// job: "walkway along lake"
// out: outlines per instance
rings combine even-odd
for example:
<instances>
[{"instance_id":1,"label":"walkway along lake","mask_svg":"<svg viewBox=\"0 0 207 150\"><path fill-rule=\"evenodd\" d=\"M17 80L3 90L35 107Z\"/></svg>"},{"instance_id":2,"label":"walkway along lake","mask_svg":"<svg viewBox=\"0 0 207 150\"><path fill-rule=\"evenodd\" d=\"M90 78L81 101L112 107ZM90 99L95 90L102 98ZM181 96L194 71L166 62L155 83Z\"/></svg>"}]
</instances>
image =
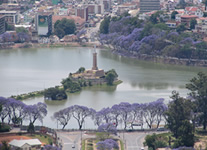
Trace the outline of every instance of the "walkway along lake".
<instances>
[{"instance_id":1,"label":"walkway along lake","mask_svg":"<svg viewBox=\"0 0 207 150\"><path fill-rule=\"evenodd\" d=\"M44 97L39 97L22 101L27 104L34 104L38 102L45 102L48 107L48 114L45 118L43 124L52 128L57 128L57 123L51 119L52 114L59 110L75 104L87 106L99 110L104 107L110 107L121 102L138 103L144 103L156 100L159 98L165 98L167 103L173 90L179 91L181 96L185 96L189 92L185 88L185 84L200 71L207 72L206 68L200 68L181 66L176 66L160 64L156 64L149 62L145 62L132 59L113 54L108 50L103 50L97 49L98 68L106 70L115 69L119 76L118 78L124 82L116 87L97 88L97 87L84 88L80 93L70 94L67 100L61 101L44 101ZM3 50L0 51L0 96L8 97L12 95L16 95L44 89L49 87L53 87L56 85L60 85L61 80L67 77L69 73L77 71L80 67L84 67L87 69L92 67L93 48L82 47L80 48L55 48L51 49L47 48L31 49L25 49ZM78 128L76 121L71 120L65 128ZM92 121L87 120L83 128L95 128ZM36 122L35 125L42 125L40 122Z\"/></svg>"}]
</instances>

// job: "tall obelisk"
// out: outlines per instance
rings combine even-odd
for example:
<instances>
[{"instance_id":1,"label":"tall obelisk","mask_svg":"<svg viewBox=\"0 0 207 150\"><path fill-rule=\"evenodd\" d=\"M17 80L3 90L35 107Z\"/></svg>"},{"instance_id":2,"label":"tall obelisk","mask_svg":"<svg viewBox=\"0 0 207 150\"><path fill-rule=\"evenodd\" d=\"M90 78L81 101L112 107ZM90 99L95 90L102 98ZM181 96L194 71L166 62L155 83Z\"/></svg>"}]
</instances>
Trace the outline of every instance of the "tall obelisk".
<instances>
[{"instance_id":1,"label":"tall obelisk","mask_svg":"<svg viewBox=\"0 0 207 150\"><path fill-rule=\"evenodd\" d=\"M97 57L96 48L95 50L96 46L94 46L93 60L93 65L92 70L98 70L97 63Z\"/></svg>"}]
</instances>

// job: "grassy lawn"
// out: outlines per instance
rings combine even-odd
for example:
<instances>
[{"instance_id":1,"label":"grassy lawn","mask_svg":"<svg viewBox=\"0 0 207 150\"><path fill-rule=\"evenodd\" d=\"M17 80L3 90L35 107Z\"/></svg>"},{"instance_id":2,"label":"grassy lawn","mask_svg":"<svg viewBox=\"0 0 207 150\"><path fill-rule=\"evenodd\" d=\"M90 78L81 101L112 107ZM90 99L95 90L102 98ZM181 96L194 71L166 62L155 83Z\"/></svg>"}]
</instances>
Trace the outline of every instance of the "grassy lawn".
<instances>
[{"instance_id":1,"label":"grassy lawn","mask_svg":"<svg viewBox=\"0 0 207 150\"><path fill-rule=\"evenodd\" d=\"M33 139L38 139L43 143L45 144L43 145L48 145L52 143L50 142L54 142L53 141L51 137L47 135L42 135L36 134L34 135L29 135L28 137L32 138Z\"/></svg>"}]
</instances>

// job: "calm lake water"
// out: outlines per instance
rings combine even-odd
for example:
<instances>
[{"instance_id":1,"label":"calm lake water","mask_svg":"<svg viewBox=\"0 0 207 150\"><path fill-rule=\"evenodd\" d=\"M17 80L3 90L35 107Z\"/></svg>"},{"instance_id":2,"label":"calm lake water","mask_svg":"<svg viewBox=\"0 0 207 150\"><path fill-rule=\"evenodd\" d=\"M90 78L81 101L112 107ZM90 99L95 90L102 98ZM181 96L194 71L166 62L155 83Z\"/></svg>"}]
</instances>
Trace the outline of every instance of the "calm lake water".
<instances>
[{"instance_id":1,"label":"calm lake water","mask_svg":"<svg viewBox=\"0 0 207 150\"><path fill-rule=\"evenodd\" d=\"M43 124L53 128L57 128L56 122L51 119L52 114L59 110L75 104L87 106L99 110L104 107L110 107L121 102L140 103L144 103L156 100L159 98L165 98L167 104L173 90L179 91L181 96L186 96L188 92L185 88L185 84L200 71L207 72L206 68L202 68L179 66L166 65L140 61L133 59L126 58L113 54L107 50L103 50L97 49L98 67L106 71L110 69L115 69L123 83L115 87L100 88L94 87L83 89L80 93L70 94L67 100L61 101L44 101L43 97L39 97L22 101L27 104L34 104L38 102L45 102L48 107L48 114L45 118ZM93 48L82 48L57 48L49 49L51 48L29 49L7 50L0 50L0 96L8 97L14 95L40 90L57 85L60 85L61 80L67 77L70 72L76 72L81 66L87 69L92 68L92 58ZM77 123L72 119L66 127L67 128L78 128ZM93 125L91 121L87 121L84 127L87 128L92 128ZM41 124L40 122L36 122L35 124Z\"/></svg>"}]
</instances>

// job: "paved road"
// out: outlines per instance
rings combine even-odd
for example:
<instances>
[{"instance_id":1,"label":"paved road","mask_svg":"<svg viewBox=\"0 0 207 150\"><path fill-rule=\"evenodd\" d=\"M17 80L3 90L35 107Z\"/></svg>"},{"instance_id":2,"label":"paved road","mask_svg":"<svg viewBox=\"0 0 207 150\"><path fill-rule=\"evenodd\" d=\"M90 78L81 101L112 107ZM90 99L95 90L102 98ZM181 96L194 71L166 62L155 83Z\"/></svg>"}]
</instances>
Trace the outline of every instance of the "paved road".
<instances>
[{"instance_id":1,"label":"paved road","mask_svg":"<svg viewBox=\"0 0 207 150\"><path fill-rule=\"evenodd\" d=\"M82 135L80 131L70 132L64 132L58 131L57 134L60 140L59 139L59 143L61 143L63 147L63 149L61 150L80 150L81 140L81 136L83 139L88 138L94 138L95 136L96 135L87 134L86 132L82 132ZM121 138L124 142L125 146L125 150L139 150L143 147L144 137L148 134L144 132L121 132L123 133L118 133L118 135L117 136ZM75 145L74 149L73 147L72 149L72 145ZM145 149L147 149L146 147Z\"/></svg>"},{"instance_id":2,"label":"paved road","mask_svg":"<svg viewBox=\"0 0 207 150\"><path fill-rule=\"evenodd\" d=\"M125 144L125 149L128 150L140 150L142 146L143 147L144 147L143 145L144 139L146 135L146 133L142 132L128 132L124 133L120 133L123 134L119 136L123 139L123 140Z\"/></svg>"},{"instance_id":3,"label":"paved road","mask_svg":"<svg viewBox=\"0 0 207 150\"><path fill-rule=\"evenodd\" d=\"M82 131L66 132L57 131L57 135L59 138L58 142L62 145L62 150L80 150L81 146L80 148L81 144L81 139L90 138L94 138L95 136L96 135L87 134L86 132Z\"/></svg>"}]
</instances>

